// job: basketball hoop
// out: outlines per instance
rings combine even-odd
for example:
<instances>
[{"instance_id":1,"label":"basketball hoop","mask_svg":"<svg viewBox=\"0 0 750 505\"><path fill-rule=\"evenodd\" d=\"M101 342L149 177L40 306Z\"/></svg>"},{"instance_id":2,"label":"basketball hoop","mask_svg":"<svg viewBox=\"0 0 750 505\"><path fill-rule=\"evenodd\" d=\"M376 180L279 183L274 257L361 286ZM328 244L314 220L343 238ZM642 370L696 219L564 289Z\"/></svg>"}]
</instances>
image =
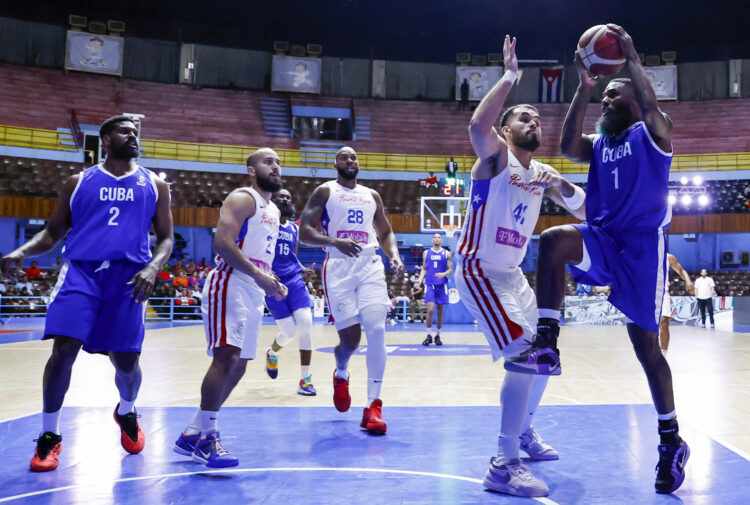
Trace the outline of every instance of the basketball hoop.
<instances>
[{"instance_id":1,"label":"basketball hoop","mask_svg":"<svg viewBox=\"0 0 750 505\"><path fill-rule=\"evenodd\" d=\"M445 224L447 225L443 225L443 229L448 239L452 239L457 231L458 227L454 225L449 225Z\"/></svg>"}]
</instances>

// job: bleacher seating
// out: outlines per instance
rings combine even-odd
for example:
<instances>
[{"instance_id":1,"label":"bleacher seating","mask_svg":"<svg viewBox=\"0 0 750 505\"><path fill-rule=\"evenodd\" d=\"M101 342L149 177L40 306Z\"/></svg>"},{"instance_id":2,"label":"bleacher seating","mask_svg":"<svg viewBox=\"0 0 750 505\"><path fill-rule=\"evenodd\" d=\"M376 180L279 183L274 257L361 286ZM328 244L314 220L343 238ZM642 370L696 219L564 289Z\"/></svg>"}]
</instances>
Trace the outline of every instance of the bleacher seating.
<instances>
[{"instance_id":1,"label":"bleacher seating","mask_svg":"<svg viewBox=\"0 0 750 505\"><path fill-rule=\"evenodd\" d=\"M2 63L0 69L3 77L0 81L0 124L50 129L68 126L73 108L81 123L98 124L107 117L125 111L145 114L143 136L150 139L221 144L284 147L298 147L298 139L264 134L260 100L274 96L290 96L257 91L241 91L210 89L196 90L188 86L163 84L140 81L121 81L112 77L14 65ZM299 95L291 95L291 104L339 107L354 107L355 116L370 118L370 139L347 142L359 151L445 155L473 155L467 128L472 112L457 110L456 102L424 102ZM670 115L675 125L674 144L676 154L750 152L750 99L732 99L700 102L660 102L662 109ZM559 156L559 134L568 104L536 104L542 117L544 136L536 156ZM585 121L585 131L593 132L600 110L596 104L590 104ZM731 128L705 128L707 117L732 117Z\"/></svg>"}]
</instances>

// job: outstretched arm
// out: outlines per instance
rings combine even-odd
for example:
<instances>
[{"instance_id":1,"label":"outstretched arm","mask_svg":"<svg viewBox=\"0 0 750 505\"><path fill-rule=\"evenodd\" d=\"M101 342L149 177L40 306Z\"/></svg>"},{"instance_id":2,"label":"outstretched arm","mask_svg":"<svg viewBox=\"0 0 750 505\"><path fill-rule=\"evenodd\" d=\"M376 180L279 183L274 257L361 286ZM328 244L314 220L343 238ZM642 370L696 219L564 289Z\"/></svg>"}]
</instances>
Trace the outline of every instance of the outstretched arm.
<instances>
[{"instance_id":1,"label":"outstretched arm","mask_svg":"<svg viewBox=\"0 0 750 505\"><path fill-rule=\"evenodd\" d=\"M476 154L482 160L498 156L496 166L504 168L507 163L507 143L494 127L495 122L502 111L505 101L517 78L518 63L515 53L516 39L506 35L503 48L505 67L505 72L503 76L483 98L474 112L469 127L470 138Z\"/></svg>"},{"instance_id":2,"label":"outstretched arm","mask_svg":"<svg viewBox=\"0 0 750 505\"><path fill-rule=\"evenodd\" d=\"M672 152L672 122L659 108L655 92L649 79L640 61L632 39L623 28L615 24L608 24L607 28L618 41L622 53L627 61L636 100L641 111L642 118L647 127L649 132L660 149L666 152Z\"/></svg>"},{"instance_id":3,"label":"outstretched arm","mask_svg":"<svg viewBox=\"0 0 750 505\"><path fill-rule=\"evenodd\" d=\"M560 145L562 154L569 159L578 163L590 163L593 151L593 138L583 133L583 126L587 105L591 96L593 86L596 84L596 78L590 76L577 51L574 58L579 77L579 85L564 121L561 134Z\"/></svg>"},{"instance_id":4,"label":"outstretched arm","mask_svg":"<svg viewBox=\"0 0 750 505\"><path fill-rule=\"evenodd\" d=\"M60 191L59 203L43 230L39 232L29 241L17 249L9 253L0 260L0 270L7 275L13 264L16 268L21 267L25 256L36 256L49 251L66 235L71 225L70 198L82 174L77 174L67 178Z\"/></svg>"}]
</instances>

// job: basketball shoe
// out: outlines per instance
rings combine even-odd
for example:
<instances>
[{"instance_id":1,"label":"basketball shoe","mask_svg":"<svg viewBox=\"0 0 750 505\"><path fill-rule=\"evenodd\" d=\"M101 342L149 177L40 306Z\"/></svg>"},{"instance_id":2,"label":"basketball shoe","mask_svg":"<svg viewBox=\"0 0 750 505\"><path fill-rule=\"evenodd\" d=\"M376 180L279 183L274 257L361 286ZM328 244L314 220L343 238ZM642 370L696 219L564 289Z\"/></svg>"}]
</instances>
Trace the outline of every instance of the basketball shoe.
<instances>
[{"instance_id":1,"label":"basketball shoe","mask_svg":"<svg viewBox=\"0 0 750 505\"><path fill-rule=\"evenodd\" d=\"M676 491L681 485L685 478L685 466L690 455L689 447L685 441L681 440L679 446L661 444L658 446L659 456L659 460L656 466L656 475L655 488L657 493L666 494Z\"/></svg>"},{"instance_id":2,"label":"basketball shoe","mask_svg":"<svg viewBox=\"0 0 750 505\"><path fill-rule=\"evenodd\" d=\"M299 381L299 384L298 388L297 393L304 396L316 396L317 392L315 388L311 382L311 376L307 376Z\"/></svg>"},{"instance_id":3,"label":"basketball shoe","mask_svg":"<svg viewBox=\"0 0 750 505\"><path fill-rule=\"evenodd\" d=\"M37 444L35 453L30 463L30 470L34 472L45 472L55 470L58 466L58 457L62 450L62 436L51 432L45 432L36 440Z\"/></svg>"},{"instance_id":4,"label":"basketball shoe","mask_svg":"<svg viewBox=\"0 0 750 505\"><path fill-rule=\"evenodd\" d=\"M360 426L368 431L368 432L381 435L386 433L387 427L382 418L382 401L379 399L375 399L369 407L364 408L362 421Z\"/></svg>"},{"instance_id":5,"label":"basketball shoe","mask_svg":"<svg viewBox=\"0 0 750 505\"><path fill-rule=\"evenodd\" d=\"M228 451L221 445L219 433L215 432L207 434L205 439L201 439L196 443L195 448L191 456L195 462L204 464L211 468L225 468L238 466L239 463L237 458L230 455Z\"/></svg>"},{"instance_id":6,"label":"basketball shoe","mask_svg":"<svg viewBox=\"0 0 750 505\"><path fill-rule=\"evenodd\" d=\"M347 379L342 379L337 376L334 370L333 381L333 386L334 392L333 401L334 405L339 412L345 412L349 409L351 402L351 397L349 393L349 375L347 375Z\"/></svg>"},{"instance_id":7,"label":"basketball shoe","mask_svg":"<svg viewBox=\"0 0 750 505\"><path fill-rule=\"evenodd\" d=\"M129 454L136 454L141 452L145 445L145 435L139 425L138 420L138 416L136 410L125 415L118 415L119 402L114 411L114 418L121 430L121 445Z\"/></svg>"},{"instance_id":8,"label":"basketball shoe","mask_svg":"<svg viewBox=\"0 0 750 505\"><path fill-rule=\"evenodd\" d=\"M271 347L269 347L266 352L266 371L268 375L271 379L275 379L278 374L278 355L275 353L271 354L273 352Z\"/></svg>"},{"instance_id":9,"label":"basketball shoe","mask_svg":"<svg viewBox=\"0 0 750 505\"><path fill-rule=\"evenodd\" d=\"M520 448L529 455L532 460L555 460L559 459L559 453L553 448L544 442L538 433L534 431L532 427L520 436Z\"/></svg>"},{"instance_id":10,"label":"basketball shoe","mask_svg":"<svg viewBox=\"0 0 750 505\"><path fill-rule=\"evenodd\" d=\"M441 340L439 335L438 335L436 336L435 337L434 342L436 346L441 346L443 345L442 340Z\"/></svg>"},{"instance_id":11,"label":"basketball shoe","mask_svg":"<svg viewBox=\"0 0 750 505\"><path fill-rule=\"evenodd\" d=\"M191 456L199 439L199 434L191 435L187 435L183 432L173 444L172 448L174 452L186 456Z\"/></svg>"},{"instance_id":12,"label":"basketball shoe","mask_svg":"<svg viewBox=\"0 0 750 505\"><path fill-rule=\"evenodd\" d=\"M504 369L520 373L542 375L561 375L559 352L557 348L557 339L559 332L559 324L556 320L544 318L539 321L536 333L529 348L518 356L509 358L504 361Z\"/></svg>"},{"instance_id":13,"label":"basketball shoe","mask_svg":"<svg viewBox=\"0 0 750 505\"><path fill-rule=\"evenodd\" d=\"M433 343L432 335L428 334L424 341L423 340L422 345L427 346L428 346Z\"/></svg>"},{"instance_id":14,"label":"basketball shoe","mask_svg":"<svg viewBox=\"0 0 750 505\"><path fill-rule=\"evenodd\" d=\"M499 464L498 458L492 458L489 468L483 481L484 487L493 491L521 497L536 497L547 496L549 492L548 486L543 482L535 477L527 466L522 464L519 459L514 459L504 464Z\"/></svg>"}]
</instances>

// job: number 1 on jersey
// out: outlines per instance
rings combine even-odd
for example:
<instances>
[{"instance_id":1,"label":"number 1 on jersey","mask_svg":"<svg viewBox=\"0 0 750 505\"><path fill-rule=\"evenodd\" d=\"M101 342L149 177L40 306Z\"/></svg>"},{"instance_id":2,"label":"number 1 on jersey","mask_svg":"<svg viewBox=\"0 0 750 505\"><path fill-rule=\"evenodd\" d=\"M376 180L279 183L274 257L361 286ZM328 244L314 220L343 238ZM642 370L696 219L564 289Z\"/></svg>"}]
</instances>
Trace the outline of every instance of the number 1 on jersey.
<instances>
[{"instance_id":1,"label":"number 1 on jersey","mask_svg":"<svg viewBox=\"0 0 750 505\"><path fill-rule=\"evenodd\" d=\"M610 173L614 174L614 187L615 189L619 189L618 178L618 167L614 167L616 168Z\"/></svg>"}]
</instances>

